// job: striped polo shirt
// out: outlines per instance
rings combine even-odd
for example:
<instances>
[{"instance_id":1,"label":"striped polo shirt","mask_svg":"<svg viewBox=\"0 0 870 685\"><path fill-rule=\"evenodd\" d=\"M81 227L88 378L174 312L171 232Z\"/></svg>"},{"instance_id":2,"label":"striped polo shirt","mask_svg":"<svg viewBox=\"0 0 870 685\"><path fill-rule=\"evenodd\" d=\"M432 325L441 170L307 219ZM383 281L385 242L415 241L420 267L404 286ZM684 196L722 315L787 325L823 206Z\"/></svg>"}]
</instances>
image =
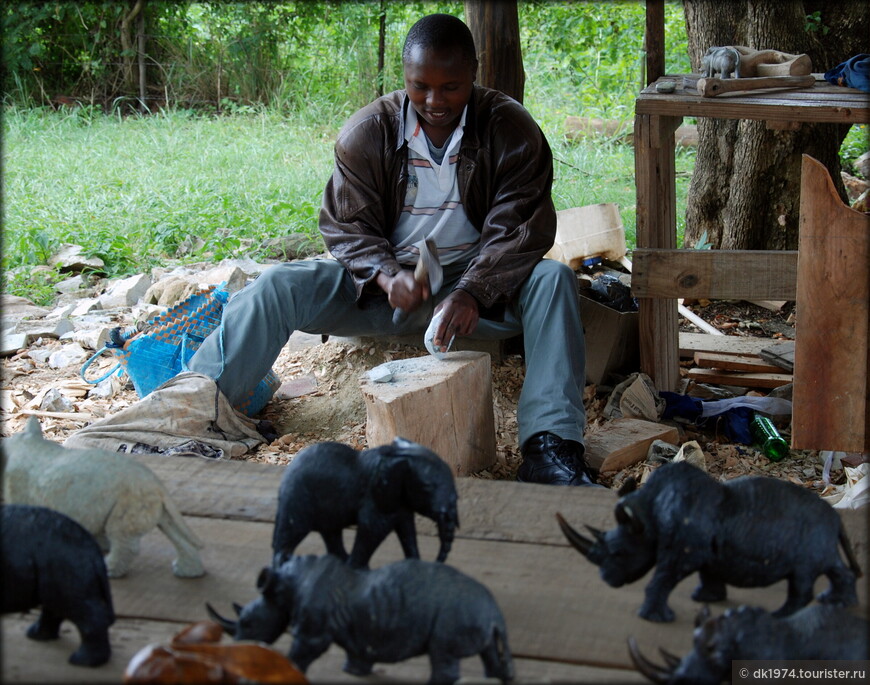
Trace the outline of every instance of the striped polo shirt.
<instances>
[{"instance_id":1,"label":"striped polo shirt","mask_svg":"<svg viewBox=\"0 0 870 685\"><path fill-rule=\"evenodd\" d=\"M436 243L442 265L469 260L479 252L480 234L468 220L460 198L457 175L458 154L463 133L467 109L463 113L458 126L442 148L433 146L423 130L415 110L410 105L407 109L405 128L408 145L408 185L400 217L390 239L396 250L397 260L402 264L415 266L419 252L418 245L428 238Z\"/></svg>"}]
</instances>

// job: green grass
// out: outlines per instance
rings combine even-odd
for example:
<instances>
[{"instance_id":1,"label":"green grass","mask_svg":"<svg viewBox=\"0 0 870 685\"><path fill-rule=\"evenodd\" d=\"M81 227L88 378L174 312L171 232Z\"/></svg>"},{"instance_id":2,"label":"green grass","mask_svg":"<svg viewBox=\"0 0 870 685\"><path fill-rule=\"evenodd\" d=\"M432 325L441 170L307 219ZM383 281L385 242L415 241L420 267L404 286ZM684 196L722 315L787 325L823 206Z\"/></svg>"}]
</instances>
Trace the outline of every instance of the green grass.
<instances>
[{"instance_id":1,"label":"green grass","mask_svg":"<svg viewBox=\"0 0 870 685\"><path fill-rule=\"evenodd\" d=\"M215 261L228 257L257 257L265 239L300 232L317 241L317 214L324 185L331 172L332 146L340 121L323 124L280 116L265 109L218 117L197 115L182 111L122 119L83 109L69 113L9 108L4 114L3 268L6 292L43 298L25 266L43 264L62 243L76 243L105 261L109 275L128 275L179 257L179 248L199 238L203 245L181 259ZM620 207L629 246L634 246L635 210L634 160L632 147L599 139L572 142L563 139L563 119L544 124L555 155L554 200L558 209L612 201ZM693 154L680 153L677 164L680 171L691 171ZM678 179L678 198L682 203L688 181L686 173Z\"/></svg>"}]
</instances>

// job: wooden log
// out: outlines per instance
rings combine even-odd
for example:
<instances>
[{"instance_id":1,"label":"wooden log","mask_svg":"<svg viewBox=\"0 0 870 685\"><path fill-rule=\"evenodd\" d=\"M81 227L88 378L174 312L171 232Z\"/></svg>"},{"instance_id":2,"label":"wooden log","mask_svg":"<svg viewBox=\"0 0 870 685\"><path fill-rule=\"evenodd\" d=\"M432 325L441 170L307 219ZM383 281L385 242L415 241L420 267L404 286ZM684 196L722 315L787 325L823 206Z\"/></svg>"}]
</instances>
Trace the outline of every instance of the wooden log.
<instances>
[{"instance_id":1,"label":"wooden log","mask_svg":"<svg viewBox=\"0 0 870 685\"><path fill-rule=\"evenodd\" d=\"M590 467L599 471L619 471L646 458L649 448L654 440L661 440L674 444L679 440L679 431L675 427L635 418L620 418L609 422L604 430L597 432L592 432L586 436L586 461Z\"/></svg>"},{"instance_id":2,"label":"wooden log","mask_svg":"<svg viewBox=\"0 0 870 685\"><path fill-rule=\"evenodd\" d=\"M825 166L804 154L802 165L799 248L796 311L799 326L794 361L795 378L793 399L792 448L861 452L870 451L870 388L867 375L870 368L870 271L870 217L842 203Z\"/></svg>"},{"instance_id":3,"label":"wooden log","mask_svg":"<svg viewBox=\"0 0 870 685\"><path fill-rule=\"evenodd\" d=\"M388 363L394 379L385 383L374 382L366 375L360 380L367 411L366 437L369 447L388 443L398 436L417 442L433 450L447 462L456 476L466 476L491 466L496 457L490 357L486 352L450 352L441 360L431 355L412 359L398 360Z\"/></svg>"}]
</instances>

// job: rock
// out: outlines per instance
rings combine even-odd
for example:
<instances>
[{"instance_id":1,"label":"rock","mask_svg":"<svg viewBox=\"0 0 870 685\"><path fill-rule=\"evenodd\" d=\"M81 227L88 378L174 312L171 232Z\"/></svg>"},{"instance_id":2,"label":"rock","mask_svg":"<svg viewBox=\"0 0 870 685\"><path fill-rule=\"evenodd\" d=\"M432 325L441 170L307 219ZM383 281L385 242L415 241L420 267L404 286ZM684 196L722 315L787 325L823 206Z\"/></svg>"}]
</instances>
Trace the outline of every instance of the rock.
<instances>
[{"instance_id":1,"label":"rock","mask_svg":"<svg viewBox=\"0 0 870 685\"><path fill-rule=\"evenodd\" d=\"M142 299L151 285L151 278L145 274L138 274L121 280L114 282L103 295L98 298L99 303L103 309L108 309L116 307L132 306Z\"/></svg>"},{"instance_id":2,"label":"rock","mask_svg":"<svg viewBox=\"0 0 870 685\"><path fill-rule=\"evenodd\" d=\"M152 284L144 294L142 300L143 304L155 304L165 307L170 307L183 300L193 293L197 288L193 282L182 276L167 276Z\"/></svg>"},{"instance_id":3,"label":"rock","mask_svg":"<svg viewBox=\"0 0 870 685\"><path fill-rule=\"evenodd\" d=\"M95 350L101 349L108 341L111 328L107 327L102 327L83 330L73 330L59 337L62 340L71 340L78 343L85 348Z\"/></svg>"},{"instance_id":4,"label":"rock","mask_svg":"<svg viewBox=\"0 0 870 685\"><path fill-rule=\"evenodd\" d=\"M261 249L265 257L285 261L290 261L296 259L301 259L315 255L323 251L323 245L303 234L294 233L282 237L269 239L262 243Z\"/></svg>"},{"instance_id":5,"label":"rock","mask_svg":"<svg viewBox=\"0 0 870 685\"><path fill-rule=\"evenodd\" d=\"M102 309L98 298L86 298L79 301L75 306L70 315L73 317L80 317L96 310Z\"/></svg>"},{"instance_id":6,"label":"rock","mask_svg":"<svg viewBox=\"0 0 870 685\"><path fill-rule=\"evenodd\" d=\"M27 347L33 338L27 333L18 333L14 332L9 329L4 329L0 335L0 356L7 356L15 354L19 351Z\"/></svg>"},{"instance_id":7,"label":"rock","mask_svg":"<svg viewBox=\"0 0 870 685\"><path fill-rule=\"evenodd\" d=\"M97 257L86 257L83 253L83 247L81 246L67 243L62 245L60 250L48 260L49 266L56 267L63 273L74 272L81 272L85 270L98 271L103 271L105 264L101 258Z\"/></svg>"},{"instance_id":8,"label":"rock","mask_svg":"<svg viewBox=\"0 0 870 685\"><path fill-rule=\"evenodd\" d=\"M58 293L71 295L72 294L81 294L90 289L89 287L84 281L81 275L77 275L58 282L53 286Z\"/></svg>"},{"instance_id":9,"label":"rock","mask_svg":"<svg viewBox=\"0 0 870 685\"><path fill-rule=\"evenodd\" d=\"M68 398L64 397L58 389L54 388L50 388L44 395L39 407L41 411L62 412L72 412L75 408L73 403Z\"/></svg>"},{"instance_id":10,"label":"rock","mask_svg":"<svg viewBox=\"0 0 870 685\"><path fill-rule=\"evenodd\" d=\"M6 294L0 295L0 306L2 306L2 315L3 321L15 321L27 318L33 319L38 318L42 318L48 315L49 310L35 305L32 301L22 297Z\"/></svg>"},{"instance_id":11,"label":"rock","mask_svg":"<svg viewBox=\"0 0 870 685\"><path fill-rule=\"evenodd\" d=\"M64 345L61 349L53 352L48 356L48 365L52 368L58 369L64 368L83 360L88 356L84 349L77 343L73 343L68 345Z\"/></svg>"},{"instance_id":12,"label":"rock","mask_svg":"<svg viewBox=\"0 0 870 685\"><path fill-rule=\"evenodd\" d=\"M59 338L75 329L74 325L69 318L47 319L35 321L25 320L18 322L14 329L15 332L30 334L31 338L35 339L40 337Z\"/></svg>"},{"instance_id":13,"label":"rock","mask_svg":"<svg viewBox=\"0 0 870 685\"><path fill-rule=\"evenodd\" d=\"M870 151L865 152L856 159L854 163L855 168L866 178L870 178Z\"/></svg>"},{"instance_id":14,"label":"rock","mask_svg":"<svg viewBox=\"0 0 870 685\"><path fill-rule=\"evenodd\" d=\"M196 280L199 286L204 288L213 285L225 283L227 291L231 293L238 291L247 284L248 276L242 269L234 265L221 266L196 274Z\"/></svg>"}]
</instances>

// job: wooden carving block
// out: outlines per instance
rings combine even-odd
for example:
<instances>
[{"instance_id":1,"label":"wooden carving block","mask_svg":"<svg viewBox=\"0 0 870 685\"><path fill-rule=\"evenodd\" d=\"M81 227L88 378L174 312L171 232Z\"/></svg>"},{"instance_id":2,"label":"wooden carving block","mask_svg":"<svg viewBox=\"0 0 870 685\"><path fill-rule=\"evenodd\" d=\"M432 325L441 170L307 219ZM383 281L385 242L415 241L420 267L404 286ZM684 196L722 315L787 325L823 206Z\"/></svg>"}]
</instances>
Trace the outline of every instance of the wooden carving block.
<instances>
[{"instance_id":1,"label":"wooden carving block","mask_svg":"<svg viewBox=\"0 0 870 685\"><path fill-rule=\"evenodd\" d=\"M589 434L585 440L586 445L585 457L589 466L601 472L621 470L646 458L650 446L654 440L661 440L676 445L679 440L679 430L675 427L635 418L619 418L607 423L603 430Z\"/></svg>"},{"instance_id":2,"label":"wooden carving block","mask_svg":"<svg viewBox=\"0 0 870 685\"><path fill-rule=\"evenodd\" d=\"M496 457L490 355L484 352L465 351L448 353L442 361L430 355L412 359L398 360L388 363L394 379L384 383L375 383L364 374L360 382L367 409L366 439L369 447L385 444L400 436L428 447L448 463L456 476L466 476L491 466Z\"/></svg>"}]
</instances>

